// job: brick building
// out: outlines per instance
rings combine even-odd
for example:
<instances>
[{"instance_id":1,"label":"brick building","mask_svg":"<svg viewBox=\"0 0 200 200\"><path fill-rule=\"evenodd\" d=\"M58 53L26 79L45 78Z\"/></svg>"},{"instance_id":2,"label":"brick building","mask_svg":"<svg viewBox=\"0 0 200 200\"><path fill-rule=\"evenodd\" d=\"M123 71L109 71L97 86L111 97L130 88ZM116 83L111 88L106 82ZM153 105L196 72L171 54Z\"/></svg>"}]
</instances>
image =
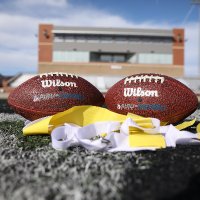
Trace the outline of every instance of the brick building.
<instances>
[{"instance_id":1,"label":"brick building","mask_svg":"<svg viewBox=\"0 0 200 200\"><path fill-rule=\"evenodd\" d=\"M184 74L184 30L176 28L164 30L160 29L140 29L118 28L100 28L78 27L71 27L57 26L50 24L39 24L38 73L61 71L64 72L82 75L93 76L124 76L138 73L147 72L160 73L176 77L182 77Z\"/></svg>"}]
</instances>

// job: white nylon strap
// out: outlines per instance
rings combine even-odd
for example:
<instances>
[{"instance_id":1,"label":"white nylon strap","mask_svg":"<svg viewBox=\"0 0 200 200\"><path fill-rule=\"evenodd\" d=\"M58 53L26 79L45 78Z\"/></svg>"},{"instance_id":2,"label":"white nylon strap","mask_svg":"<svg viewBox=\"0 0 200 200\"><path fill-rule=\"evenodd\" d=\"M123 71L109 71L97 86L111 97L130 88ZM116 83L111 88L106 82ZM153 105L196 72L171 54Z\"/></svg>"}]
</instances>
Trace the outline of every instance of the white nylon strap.
<instances>
[{"instance_id":1,"label":"white nylon strap","mask_svg":"<svg viewBox=\"0 0 200 200\"><path fill-rule=\"evenodd\" d=\"M94 124L89 125L79 129L76 134L76 137L80 145L81 145L87 149L90 150L100 151L105 150L111 148L116 145L114 139L113 135L118 134L113 131L119 131L120 127L120 123L111 121L112 122L98 122ZM105 136L103 137L98 137L102 135L105 134ZM93 137L94 139L94 140L92 139Z\"/></svg>"},{"instance_id":2,"label":"white nylon strap","mask_svg":"<svg viewBox=\"0 0 200 200\"><path fill-rule=\"evenodd\" d=\"M194 134L190 132L186 131L180 131L177 129L172 125L170 125L166 126L160 127L160 131L165 137L165 139L167 147L176 147L176 144L190 144L199 143L198 136L197 134Z\"/></svg>"},{"instance_id":3,"label":"white nylon strap","mask_svg":"<svg viewBox=\"0 0 200 200\"><path fill-rule=\"evenodd\" d=\"M59 150L63 150L75 145L80 145L89 150L98 151L108 151L112 152L119 151L129 151L150 150L154 150L157 148L147 147L139 147L134 148L129 146L129 126L136 127L150 134L161 133L165 138L167 148L168 147L176 147L176 144L188 144L199 143L198 136L197 134L194 134L187 131L180 131L172 125L166 126L160 126L160 121L155 119L153 122L155 127L151 129L147 129L139 126L129 118L121 126L119 122L112 121L108 122L98 122L84 127L80 127L70 124L65 124L65 126L61 126L54 129L51 134L53 148ZM100 135L104 135L103 137Z\"/></svg>"},{"instance_id":4,"label":"white nylon strap","mask_svg":"<svg viewBox=\"0 0 200 200\"><path fill-rule=\"evenodd\" d=\"M75 136L75 131L76 133L79 128L80 127L76 127L69 124L64 125L66 126L61 126L54 129L51 134L52 143L52 147L57 150L63 150L69 148L70 146L74 146L78 144L78 142Z\"/></svg>"}]
</instances>

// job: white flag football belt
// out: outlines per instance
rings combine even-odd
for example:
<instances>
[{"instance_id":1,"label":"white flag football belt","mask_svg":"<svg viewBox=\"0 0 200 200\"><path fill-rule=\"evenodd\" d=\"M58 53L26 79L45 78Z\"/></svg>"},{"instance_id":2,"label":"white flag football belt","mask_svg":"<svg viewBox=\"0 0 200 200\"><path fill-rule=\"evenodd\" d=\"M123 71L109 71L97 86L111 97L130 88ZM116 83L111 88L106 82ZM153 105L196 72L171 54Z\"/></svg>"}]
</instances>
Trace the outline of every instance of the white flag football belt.
<instances>
[{"instance_id":1,"label":"white flag football belt","mask_svg":"<svg viewBox=\"0 0 200 200\"><path fill-rule=\"evenodd\" d=\"M112 152L117 151L127 151L150 150L154 150L159 148L174 147L178 144L188 144L199 143L200 135L197 133L195 134L188 131L183 131L183 129L194 124L195 120L182 123L177 126L169 125L154 118L147 118L132 114L123 115L112 112L104 108L93 106L75 106L75 107L60 113L55 114L55 115L39 119L32 122L27 122L23 130L23 135L42 134L51 134L52 144L53 148L59 150L63 150L73 146L82 146L88 150L103 151L108 151Z\"/></svg>"}]
</instances>

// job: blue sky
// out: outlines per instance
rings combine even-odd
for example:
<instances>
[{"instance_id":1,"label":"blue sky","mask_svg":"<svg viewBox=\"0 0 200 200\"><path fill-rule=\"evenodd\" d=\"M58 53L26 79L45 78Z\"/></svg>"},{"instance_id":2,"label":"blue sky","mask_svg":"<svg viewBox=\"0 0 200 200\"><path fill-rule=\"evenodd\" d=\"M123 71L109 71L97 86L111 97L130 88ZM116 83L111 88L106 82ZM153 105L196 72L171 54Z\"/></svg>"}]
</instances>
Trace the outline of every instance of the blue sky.
<instances>
[{"instance_id":1,"label":"blue sky","mask_svg":"<svg viewBox=\"0 0 200 200\"><path fill-rule=\"evenodd\" d=\"M20 72L33 73L37 73L37 41L38 23L52 23L57 25L84 26L115 27L149 28L159 28L166 29L176 27L185 28L186 39L185 52L185 76L193 76L197 75L198 53L198 8L192 5L190 0L125 0L121 1L113 0L0 0L0 73L6 75L15 74Z\"/></svg>"},{"instance_id":2,"label":"blue sky","mask_svg":"<svg viewBox=\"0 0 200 200\"><path fill-rule=\"evenodd\" d=\"M190 0L125 0L121 1L111 0L101 0L97 1L93 0L75 0L73 1L74 5L83 5L89 7L93 7L93 6L99 9L116 15L120 15L121 16L127 20L132 21L143 22L149 20L158 21L156 22L161 22L165 21L169 23L182 23L184 17L188 11L191 6L192 5ZM191 15L190 20L194 19L195 14Z\"/></svg>"}]
</instances>

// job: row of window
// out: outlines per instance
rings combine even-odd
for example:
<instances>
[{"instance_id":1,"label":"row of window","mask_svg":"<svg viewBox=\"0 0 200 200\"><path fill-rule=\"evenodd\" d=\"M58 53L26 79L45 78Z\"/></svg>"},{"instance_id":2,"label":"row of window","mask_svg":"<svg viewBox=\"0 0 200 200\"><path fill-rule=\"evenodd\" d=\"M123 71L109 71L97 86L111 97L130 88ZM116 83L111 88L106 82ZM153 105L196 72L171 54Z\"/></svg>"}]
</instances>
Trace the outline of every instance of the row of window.
<instances>
[{"instance_id":1,"label":"row of window","mask_svg":"<svg viewBox=\"0 0 200 200\"><path fill-rule=\"evenodd\" d=\"M142 54L138 54L138 63L147 64L171 64L173 63L173 59L172 54L164 54L148 53L144 53Z\"/></svg>"},{"instance_id":2,"label":"row of window","mask_svg":"<svg viewBox=\"0 0 200 200\"><path fill-rule=\"evenodd\" d=\"M172 64L173 59L172 54L162 54L150 53L130 54L124 54L104 53L95 53L79 51L54 51L53 54L53 61L56 62L105 62L125 62L129 63L148 64Z\"/></svg>"},{"instance_id":3,"label":"row of window","mask_svg":"<svg viewBox=\"0 0 200 200\"><path fill-rule=\"evenodd\" d=\"M89 52L73 51L65 51L67 52L61 51L54 51L53 54L53 61L56 62L89 62L90 60L90 54Z\"/></svg>"},{"instance_id":4,"label":"row of window","mask_svg":"<svg viewBox=\"0 0 200 200\"><path fill-rule=\"evenodd\" d=\"M127 36L109 36L87 35L55 35L54 38L54 42L89 42L100 43L98 42L107 43L112 43L116 42L123 43L131 43L131 42L135 43L139 42L156 43L171 43L173 39L169 38L153 37L145 37Z\"/></svg>"}]
</instances>

